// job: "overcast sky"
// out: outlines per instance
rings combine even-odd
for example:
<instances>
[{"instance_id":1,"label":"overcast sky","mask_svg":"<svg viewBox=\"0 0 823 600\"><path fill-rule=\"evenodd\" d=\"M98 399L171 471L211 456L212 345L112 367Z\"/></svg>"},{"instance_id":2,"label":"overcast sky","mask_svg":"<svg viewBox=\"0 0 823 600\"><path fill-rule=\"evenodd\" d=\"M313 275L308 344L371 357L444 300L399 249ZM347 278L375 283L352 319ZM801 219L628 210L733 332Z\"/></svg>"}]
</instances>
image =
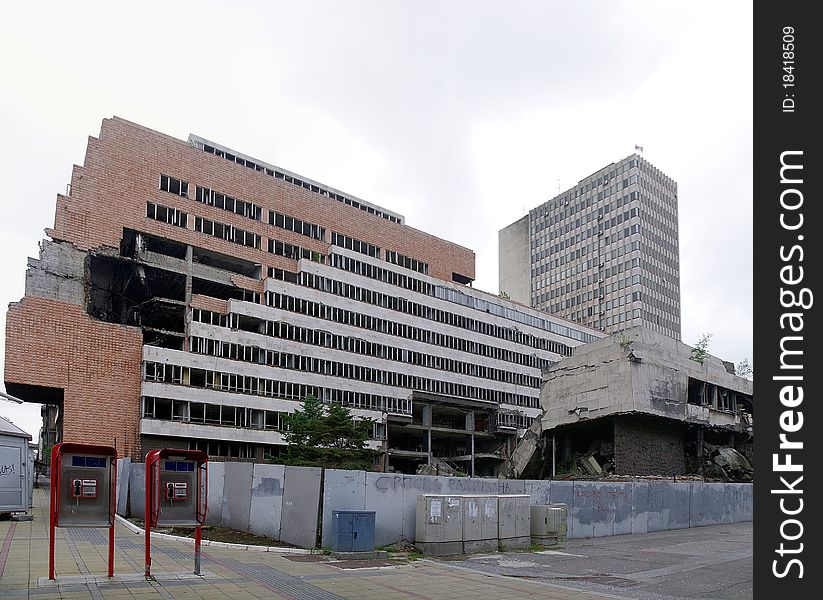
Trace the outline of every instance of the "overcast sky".
<instances>
[{"instance_id":1,"label":"overcast sky","mask_svg":"<svg viewBox=\"0 0 823 600\"><path fill-rule=\"evenodd\" d=\"M4 6L0 27L0 175L5 190L0 230L0 365L4 359L5 309L23 296L26 258L36 256L44 228L53 226L56 193L65 193L73 164L82 164L88 136L98 136L102 118L116 115L179 138L194 133L405 215L407 224L474 249L477 261L476 287L497 293L497 231L590 173L644 146L644 157L678 182L683 341L694 344L702 333L713 333L709 352L736 363L752 356L752 14L750 2L657 1L391 2L376 0L296 2L15 2ZM38 406L19 407L0 400L0 413L36 436L40 423Z\"/></svg>"}]
</instances>

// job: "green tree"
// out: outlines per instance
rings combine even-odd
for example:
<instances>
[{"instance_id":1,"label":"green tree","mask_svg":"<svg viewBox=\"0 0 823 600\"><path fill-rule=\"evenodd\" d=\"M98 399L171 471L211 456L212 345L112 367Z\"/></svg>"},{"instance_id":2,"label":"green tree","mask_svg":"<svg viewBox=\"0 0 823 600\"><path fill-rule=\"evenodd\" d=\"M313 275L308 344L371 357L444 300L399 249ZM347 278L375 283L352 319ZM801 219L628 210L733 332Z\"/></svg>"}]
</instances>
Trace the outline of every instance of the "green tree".
<instances>
[{"instance_id":1,"label":"green tree","mask_svg":"<svg viewBox=\"0 0 823 600\"><path fill-rule=\"evenodd\" d=\"M703 334L691 350L689 358L701 364L702 365L708 356L708 348L712 334Z\"/></svg>"},{"instance_id":2,"label":"green tree","mask_svg":"<svg viewBox=\"0 0 823 600\"><path fill-rule=\"evenodd\" d=\"M365 447L375 420L366 418L354 420L350 409L336 402L326 406L316 397L310 395L305 398L302 408L284 418L286 429L282 435L289 445L283 455L269 460L297 466L316 466L334 468L369 470L373 465L376 452Z\"/></svg>"},{"instance_id":3,"label":"green tree","mask_svg":"<svg viewBox=\"0 0 823 600\"><path fill-rule=\"evenodd\" d=\"M736 365L735 370L736 375L750 380L753 379L753 367L748 358L744 358L741 362Z\"/></svg>"}]
</instances>

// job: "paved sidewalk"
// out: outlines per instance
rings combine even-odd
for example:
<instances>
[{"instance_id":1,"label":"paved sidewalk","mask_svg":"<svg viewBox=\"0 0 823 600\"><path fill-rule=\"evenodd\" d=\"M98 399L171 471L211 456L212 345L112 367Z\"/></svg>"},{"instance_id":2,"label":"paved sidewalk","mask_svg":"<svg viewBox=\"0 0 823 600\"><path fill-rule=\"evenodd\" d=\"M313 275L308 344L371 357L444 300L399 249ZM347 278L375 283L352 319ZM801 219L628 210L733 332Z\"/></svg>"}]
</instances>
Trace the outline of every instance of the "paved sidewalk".
<instances>
[{"instance_id":1,"label":"paved sidewalk","mask_svg":"<svg viewBox=\"0 0 823 600\"><path fill-rule=\"evenodd\" d=\"M621 598L637 600L750 600L753 594L752 523L747 522L632 535L570 540L561 548L529 553L497 553L449 559L449 564L483 572L550 583L556 582L579 590L605 592Z\"/></svg>"},{"instance_id":2,"label":"paved sidewalk","mask_svg":"<svg viewBox=\"0 0 823 600\"><path fill-rule=\"evenodd\" d=\"M232 549L209 546L203 548L203 577L193 576L193 546L189 543L158 539L152 546L152 579L143 578L144 548L143 537L118 524L116 531L115 578L107 579L107 529L57 529L56 556L57 583L48 581L48 488L35 489L33 521L0 521L0 598L114 598L147 600L154 597L221 599L283 598L297 600L335 600L344 598L362 600L460 598L496 599L539 598L562 600L597 600L607 596L588 592L458 568L443 563L423 560L399 564L393 561L380 561L391 566L358 568L360 561L334 561L320 555L293 555Z\"/></svg>"}]
</instances>

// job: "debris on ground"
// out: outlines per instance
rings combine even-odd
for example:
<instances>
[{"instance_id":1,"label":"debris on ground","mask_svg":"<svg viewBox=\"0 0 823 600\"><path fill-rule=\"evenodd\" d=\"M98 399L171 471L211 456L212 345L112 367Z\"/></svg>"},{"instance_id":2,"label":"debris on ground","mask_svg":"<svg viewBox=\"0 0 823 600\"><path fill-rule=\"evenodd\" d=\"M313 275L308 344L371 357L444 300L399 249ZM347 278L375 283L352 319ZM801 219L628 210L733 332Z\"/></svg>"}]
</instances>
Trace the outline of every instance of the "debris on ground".
<instances>
[{"instance_id":1,"label":"debris on ground","mask_svg":"<svg viewBox=\"0 0 823 600\"><path fill-rule=\"evenodd\" d=\"M437 457L432 457L431 464L420 464L415 473L418 475L431 475L435 476L439 475L446 476L463 476L464 474L456 468L445 461Z\"/></svg>"},{"instance_id":2,"label":"debris on ground","mask_svg":"<svg viewBox=\"0 0 823 600\"><path fill-rule=\"evenodd\" d=\"M203 540L213 541L245 545L297 548L301 547L271 538L224 527L205 525L201 530ZM193 538L195 534L195 528L167 528L161 527L152 529L153 532L185 537ZM143 520L135 518L127 519L142 528L144 524Z\"/></svg>"}]
</instances>

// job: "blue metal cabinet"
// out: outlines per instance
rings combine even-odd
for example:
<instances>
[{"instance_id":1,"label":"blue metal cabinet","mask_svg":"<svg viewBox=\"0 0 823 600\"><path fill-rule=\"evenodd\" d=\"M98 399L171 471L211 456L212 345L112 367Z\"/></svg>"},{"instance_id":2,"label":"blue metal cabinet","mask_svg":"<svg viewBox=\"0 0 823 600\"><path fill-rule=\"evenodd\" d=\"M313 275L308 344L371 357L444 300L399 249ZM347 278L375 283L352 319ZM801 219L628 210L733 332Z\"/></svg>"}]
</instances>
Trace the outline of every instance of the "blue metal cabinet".
<instances>
[{"instance_id":1,"label":"blue metal cabinet","mask_svg":"<svg viewBox=\"0 0 823 600\"><path fill-rule=\"evenodd\" d=\"M342 552L374 551L375 511L340 511L334 510L332 514L332 538L331 543L333 551Z\"/></svg>"}]
</instances>

